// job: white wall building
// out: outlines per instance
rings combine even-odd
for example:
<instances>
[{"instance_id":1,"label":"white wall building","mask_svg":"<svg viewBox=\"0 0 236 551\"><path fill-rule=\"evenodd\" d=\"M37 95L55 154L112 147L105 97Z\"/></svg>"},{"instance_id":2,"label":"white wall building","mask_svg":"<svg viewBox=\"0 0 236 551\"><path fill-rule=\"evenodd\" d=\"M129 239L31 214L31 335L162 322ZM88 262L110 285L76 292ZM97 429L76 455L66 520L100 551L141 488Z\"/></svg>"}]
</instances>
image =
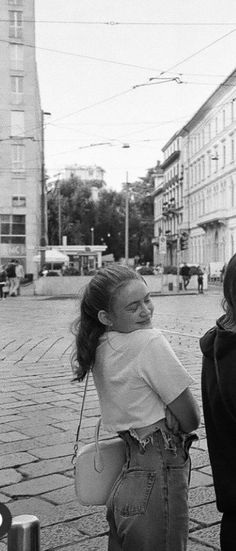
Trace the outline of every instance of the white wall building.
<instances>
[{"instance_id":1,"label":"white wall building","mask_svg":"<svg viewBox=\"0 0 236 551\"><path fill-rule=\"evenodd\" d=\"M193 263L207 265L212 262L227 262L236 251L236 98L236 69L215 91L206 101L182 130L183 140L184 188L184 211L183 227L190 233L188 261Z\"/></svg>"},{"instance_id":2,"label":"white wall building","mask_svg":"<svg viewBox=\"0 0 236 551\"><path fill-rule=\"evenodd\" d=\"M24 266L26 272L33 273L34 269L33 257L37 251L40 240L40 225L41 219L40 204L41 182L41 112L35 55L35 16L33 0L1 0L0 5L0 56L1 60L0 73L0 157L1 161L0 180L1 193L0 204L0 263L4 264L11 258L18 258Z\"/></svg>"},{"instance_id":3,"label":"white wall building","mask_svg":"<svg viewBox=\"0 0 236 551\"><path fill-rule=\"evenodd\" d=\"M236 252L236 70L234 70L206 101L182 129L173 136L163 148L164 160L161 166L164 175L157 175L154 196L154 241L157 245L154 249L154 263L158 257L158 235L167 235L167 252L163 263L176 265L176 255L177 235L188 234L188 249L181 252L180 260L185 260L191 263L208 267L212 263L218 263L222 265Z\"/></svg>"},{"instance_id":4,"label":"white wall building","mask_svg":"<svg viewBox=\"0 0 236 551\"><path fill-rule=\"evenodd\" d=\"M155 177L154 204L154 233L155 239L153 240L154 246L155 264L162 263L166 265L177 265L177 250L179 246L180 230L183 220L183 175L182 154L181 150L182 146L182 138L180 133L176 133L167 143L162 150L164 154L164 162L160 165L160 169ZM159 239L161 235L162 244L165 237L166 243L166 252L163 256L159 244Z\"/></svg>"}]
</instances>

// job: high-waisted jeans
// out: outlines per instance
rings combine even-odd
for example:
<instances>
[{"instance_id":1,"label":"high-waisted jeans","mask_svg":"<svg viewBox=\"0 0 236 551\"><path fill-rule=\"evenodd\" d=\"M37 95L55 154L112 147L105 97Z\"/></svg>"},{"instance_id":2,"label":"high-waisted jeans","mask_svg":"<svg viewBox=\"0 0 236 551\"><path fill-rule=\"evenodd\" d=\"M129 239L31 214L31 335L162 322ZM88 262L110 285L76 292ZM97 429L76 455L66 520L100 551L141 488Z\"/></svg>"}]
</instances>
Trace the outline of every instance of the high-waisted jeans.
<instances>
[{"instance_id":1,"label":"high-waisted jeans","mask_svg":"<svg viewBox=\"0 0 236 551\"><path fill-rule=\"evenodd\" d=\"M186 551L188 536L188 490L190 475L190 468L189 449L193 440L197 439L196 435L176 436L171 433L167 431L159 430L152 435L144 446L132 437L128 431L119 435L126 441L127 460L120 475L114 485L107 503L107 518L110 527L108 551Z\"/></svg>"}]
</instances>

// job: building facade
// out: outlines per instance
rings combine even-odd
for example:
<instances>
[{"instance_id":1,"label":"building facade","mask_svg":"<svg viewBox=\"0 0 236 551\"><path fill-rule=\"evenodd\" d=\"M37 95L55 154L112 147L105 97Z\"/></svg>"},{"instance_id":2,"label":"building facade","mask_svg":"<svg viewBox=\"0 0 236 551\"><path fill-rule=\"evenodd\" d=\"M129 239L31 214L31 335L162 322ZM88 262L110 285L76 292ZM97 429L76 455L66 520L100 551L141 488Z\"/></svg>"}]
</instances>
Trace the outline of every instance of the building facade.
<instances>
[{"instance_id":1,"label":"building facade","mask_svg":"<svg viewBox=\"0 0 236 551\"><path fill-rule=\"evenodd\" d=\"M182 130L183 142L184 188L184 213L183 226L189 233L189 261L191 262L205 265L216 262L225 264L236 250L236 113L236 69L216 90L207 100Z\"/></svg>"},{"instance_id":2,"label":"building facade","mask_svg":"<svg viewBox=\"0 0 236 551\"><path fill-rule=\"evenodd\" d=\"M227 78L206 101L184 127L169 140L162 150L164 154L164 160L160 166L162 170L162 174L157 175L154 196L155 227L154 232L154 262L163 260L159 255L160 243L166 235L166 252L164 256L164 264L177 265L177 251L180 252L179 261L185 261L208 268L212 264L223 266L236 251L236 69ZM161 234L162 240L158 239Z\"/></svg>"},{"instance_id":3,"label":"building facade","mask_svg":"<svg viewBox=\"0 0 236 551\"><path fill-rule=\"evenodd\" d=\"M84 165L80 165L74 164L75 165L66 166L65 168L62 172L62 176L64 179L68 179L74 176L77 177L83 181L88 180L88 181L95 180L102 183L104 179L105 170L100 167L101 166L94 165L88 166Z\"/></svg>"},{"instance_id":4,"label":"building facade","mask_svg":"<svg viewBox=\"0 0 236 551\"><path fill-rule=\"evenodd\" d=\"M35 269L33 258L39 246L41 227L41 187L42 143L42 118L35 55L35 25L34 0L2 0L0 4L0 55L1 59L0 74L0 157L1 161L0 178L1 195L0 202L0 263L5 264L12 258L20 260L27 273L33 273Z\"/></svg>"},{"instance_id":5,"label":"building facade","mask_svg":"<svg viewBox=\"0 0 236 551\"><path fill-rule=\"evenodd\" d=\"M164 160L157 168L155 178L154 201L154 219L155 236L153 241L154 245L154 264L177 265L177 257L180 247L181 232L180 231L183 221L183 171L182 148L182 137L180 133L176 133L167 143L163 148Z\"/></svg>"}]
</instances>

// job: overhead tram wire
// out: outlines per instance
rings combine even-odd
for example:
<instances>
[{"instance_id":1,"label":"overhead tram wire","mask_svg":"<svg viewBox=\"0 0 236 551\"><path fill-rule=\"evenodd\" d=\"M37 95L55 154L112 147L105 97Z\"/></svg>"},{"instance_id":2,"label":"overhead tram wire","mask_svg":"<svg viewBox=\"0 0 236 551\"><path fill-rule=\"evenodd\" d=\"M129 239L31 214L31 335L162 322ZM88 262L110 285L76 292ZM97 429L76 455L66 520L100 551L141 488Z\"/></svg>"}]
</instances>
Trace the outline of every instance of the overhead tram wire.
<instances>
[{"instance_id":1,"label":"overhead tram wire","mask_svg":"<svg viewBox=\"0 0 236 551\"><path fill-rule=\"evenodd\" d=\"M202 27L225 26L232 26L236 24L236 22L220 22L216 21L208 22L185 21L187 22L179 21L118 21L114 20L102 21L93 21L71 20L63 20L31 19L27 18L22 20L24 23L45 24L49 24L88 25L95 25L99 26L103 25L108 26L157 26L191 26ZM1 22L10 22L9 18L7 19L0 19Z\"/></svg>"},{"instance_id":2,"label":"overhead tram wire","mask_svg":"<svg viewBox=\"0 0 236 551\"><path fill-rule=\"evenodd\" d=\"M236 31L236 28L234 28L234 29L215 40L204 47L198 50L189 56L185 58L179 62L175 64L169 68L165 70L160 73L160 76L173 70L174 69L175 69L185 62L188 61L200 53L201 53L205 51L209 48L215 44L219 42L230 35ZM156 77L153 77L149 80L151 80Z\"/></svg>"}]
</instances>

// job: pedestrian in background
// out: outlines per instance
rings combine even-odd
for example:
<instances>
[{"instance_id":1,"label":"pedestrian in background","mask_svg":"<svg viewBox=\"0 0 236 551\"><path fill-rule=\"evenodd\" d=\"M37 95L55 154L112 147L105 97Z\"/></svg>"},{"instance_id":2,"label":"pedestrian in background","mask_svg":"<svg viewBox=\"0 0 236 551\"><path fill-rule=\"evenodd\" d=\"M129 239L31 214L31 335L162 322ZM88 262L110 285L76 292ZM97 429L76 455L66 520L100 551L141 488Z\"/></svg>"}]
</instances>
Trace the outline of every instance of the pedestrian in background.
<instances>
[{"instance_id":1,"label":"pedestrian in background","mask_svg":"<svg viewBox=\"0 0 236 551\"><path fill-rule=\"evenodd\" d=\"M185 262L180 271L180 274L182 277L185 291L187 289L187 285L188 287L190 281L191 275L190 276L191 269L187 264Z\"/></svg>"},{"instance_id":2,"label":"pedestrian in background","mask_svg":"<svg viewBox=\"0 0 236 551\"><path fill-rule=\"evenodd\" d=\"M7 278L7 274L5 268L4 270L4 266L0 266L0 299L4 298L4 288L6 284Z\"/></svg>"},{"instance_id":3,"label":"pedestrian in background","mask_svg":"<svg viewBox=\"0 0 236 551\"><path fill-rule=\"evenodd\" d=\"M21 283L24 278L24 269L22 264L17 260L16 261L15 271L16 277L16 286L17 286L16 290L18 297L20 294L20 289Z\"/></svg>"},{"instance_id":4,"label":"pedestrian in background","mask_svg":"<svg viewBox=\"0 0 236 551\"><path fill-rule=\"evenodd\" d=\"M203 271L199 265L197 268L197 275L198 287L198 291L199 293L203 293Z\"/></svg>"},{"instance_id":5,"label":"pedestrian in background","mask_svg":"<svg viewBox=\"0 0 236 551\"><path fill-rule=\"evenodd\" d=\"M216 501L218 510L223 513L221 524L220 538L222 551L235 551L236 545L236 253L227 265L223 282L223 291L224 295L223 306L225 313L216 321L216 326L209 330L200 340L200 344L203 355L202 380L202 391L203 407L208 447L216 495Z\"/></svg>"},{"instance_id":6,"label":"pedestrian in background","mask_svg":"<svg viewBox=\"0 0 236 551\"><path fill-rule=\"evenodd\" d=\"M6 272L7 272L7 276L9 280L9 296L17 296L17 287L16 268L16 264L15 260L12 259L7 265Z\"/></svg>"},{"instance_id":7,"label":"pedestrian in background","mask_svg":"<svg viewBox=\"0 0 236 551\"><path fill-rule=\"evenodd\" d=\"M121 473L114 485L107 503L107 518L110 526L108 550L113 551L183 551L187 550L188 530L188 505L187 500L190 468L189 449L196 435L190 433L199 426L199 409L188 387L194 381L184 368L160 331L152 326L153 305L145 282L137 272L125 266L118 265L99 270L86 287L81 303L80 316L74 327L76 338L76 357L73 364L76 377L80 382L91 368L99 399L104 430L117 433L126 443L127 458Z\"/></svg>"}]
</instances>

